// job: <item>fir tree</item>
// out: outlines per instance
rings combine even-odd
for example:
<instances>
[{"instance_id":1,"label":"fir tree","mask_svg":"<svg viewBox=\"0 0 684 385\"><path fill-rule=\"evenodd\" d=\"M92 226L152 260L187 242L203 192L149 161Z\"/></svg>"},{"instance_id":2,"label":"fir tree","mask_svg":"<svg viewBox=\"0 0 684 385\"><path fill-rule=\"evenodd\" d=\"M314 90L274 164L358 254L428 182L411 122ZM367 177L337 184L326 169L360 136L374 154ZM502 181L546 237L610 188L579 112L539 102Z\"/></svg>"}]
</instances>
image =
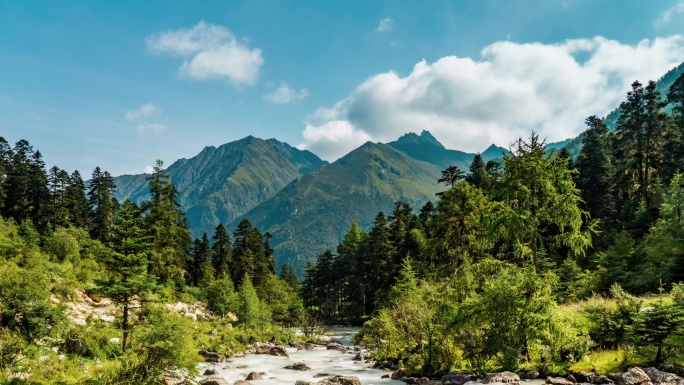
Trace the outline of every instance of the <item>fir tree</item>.
<instances>
[{"instance_id":1,"label":"fir tree","mask_svg":"<svg viewBox=\"0 0 684 385\"><path fill-rule=\"evenodd\" d=\"M613 170L610 149L610 143L608 137L609 131L605 123L595 116L591 116L584 121L588 127L582 140L583 147L577 159L578 176L577 181L577 187L580 188L585 205L592 218L604 220L613 216L614 202Z\"/></svg>"},{"instance_id":2,"label":"fir tree","mask_svg":"<svg viewBox=\"0 0 684 385\"><path fill-rule=\"evenodd\" d=\"M112 234L115 208L112 201L114 192L116 186L112 177L108 172L102 172L100 168L96 167L92 174L88 194L88 200L92 210L90 232L92 237L99 240L104 243L108 243Z\"/></svg>"},{"instance_id":3,"label":"fir tree","mask_svg":"<svg viewBox=\"0 0 684 385\"><path fill-rule=\"evenodd\" d=\"M211 248L211 258L216 277L220 277L230 274L229 268L232 264L232 244L229 233L223 225L219 224L216 228L214 236L212 237L213 241Z\"/></svg>"},{"instance_id":4,"label":"fir tree","mask_svg":"<svg viewBox=\"0 0 684 385\"><path fill-rule=\"evenodd\" d=\"M75 170L70 176L68 185L67 185L65 193L65 206L66 210L69 214L71 224L80 228L87 228L91 214L90 207L86 194L86 189L85 184L79 172Z\"/></svg>"}]
</instances>

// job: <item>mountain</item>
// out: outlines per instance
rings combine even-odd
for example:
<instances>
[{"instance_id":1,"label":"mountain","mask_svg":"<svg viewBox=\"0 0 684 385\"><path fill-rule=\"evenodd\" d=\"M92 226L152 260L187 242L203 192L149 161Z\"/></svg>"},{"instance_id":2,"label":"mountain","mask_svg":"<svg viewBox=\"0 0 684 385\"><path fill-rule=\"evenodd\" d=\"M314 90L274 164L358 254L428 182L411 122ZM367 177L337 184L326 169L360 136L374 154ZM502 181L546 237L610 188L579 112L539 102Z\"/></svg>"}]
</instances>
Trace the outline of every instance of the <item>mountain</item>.
<instances>
[{"instance_id":1,"label":"mountain","mask_svg":"<svg viewBox=\"0 0 684 385\"><path fill-rule=\"evenodd\" d=\"M188 219L194 236L201 236L204 231L211 235L218 223L227 223L272 197L293 180L327 163L308 151L301 151L287 144L274 139L264 140L250 136L243 139L225 144L218 147L208 146L193 158L178 160L166 169L178 192L178 200ZM124 175L114 178L117 186L115 197L120 200L130 197L133 201L139 202L146 199L149 193L146 173L137 175Z\"/></svg>"},{"instance_id":2,"label":"mountain","mask_svg":"<svg viewBox=\"0 0 684 385\"><path fill-rule=\"evenodd\" d=\"M254 208L234 221L229 227L234 229L241 218L247 218L262 231L268 231L272 236L270 241L279 264L286 261L301 271L306 261L316 257L327 248L334 249L354 220L364 229L369 229L377 213L383 210L388 216L392 212L394 203L399 200L409 203L415 210L419 210L427 201L435 199L435 194L447 188L437 183L442 171L450 165L455 165L467 172L474 155L447 149L428 132L424 131L419 135L410 132L396 141L385 144L368 142L334 162L296 179L272 198ZM492 146L486 152L486 160L501 157L503 148Z\"/></svg>"}]
</instances>

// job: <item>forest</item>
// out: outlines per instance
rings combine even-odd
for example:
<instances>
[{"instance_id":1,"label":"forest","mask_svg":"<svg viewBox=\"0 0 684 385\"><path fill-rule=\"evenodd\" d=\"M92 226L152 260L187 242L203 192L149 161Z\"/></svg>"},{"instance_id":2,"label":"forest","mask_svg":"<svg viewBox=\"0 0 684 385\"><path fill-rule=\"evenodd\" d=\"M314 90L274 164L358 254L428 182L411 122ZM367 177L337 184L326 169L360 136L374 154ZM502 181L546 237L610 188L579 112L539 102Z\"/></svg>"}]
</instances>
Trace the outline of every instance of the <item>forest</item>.
<instances>
[{"instance_id":1,"label":"forest","mask_svg":"<svg viewBox=\"0 0 684 385\"><path fill-rule=\"evenodd\" d=\"M47 170L40 153L24 139L12 146L0 139L0 383L156 384L172 370L195 375L199 348L231 356L255 341L293 341L296 328L324 324L343 324L363 326L355 341L367 347L376 360L398 363L407 373L434 375L461 368L483 373L498 370L542 370L551 375L592 369L604 374L638 364L684 363L684 174L680 165L684 155L684 79L682 75L664 95L651 83L633 82L613 131L598 116L587 117L582 150L574 160L568 150L546 151L545 141L536 134L517 140L499 160L485 163L478 154L467 172L452 166L444 170L438 182L446 189L417 211L404 202L396 202L391 214L379 213L368 231L353 223L335 251L328 250L310 262L300 278L289 265L276 266L268 238L245 218L231 235L223 225L193 241L185 215L179 208L176 191L160 160L148 178L150 198L141 204L113 199L115 185L111 174L96 167L87 183L77 171L70 173L55 166ZM113 301L119 310L113 324L90 318L76 325L65 314L65 304L80 293ZM198 321L172 313L164 304L204 302L212 315ZM64 348L77 339L82 349ZM55 356L53 348L67 353Z\"/></svg>"}]
</instances>

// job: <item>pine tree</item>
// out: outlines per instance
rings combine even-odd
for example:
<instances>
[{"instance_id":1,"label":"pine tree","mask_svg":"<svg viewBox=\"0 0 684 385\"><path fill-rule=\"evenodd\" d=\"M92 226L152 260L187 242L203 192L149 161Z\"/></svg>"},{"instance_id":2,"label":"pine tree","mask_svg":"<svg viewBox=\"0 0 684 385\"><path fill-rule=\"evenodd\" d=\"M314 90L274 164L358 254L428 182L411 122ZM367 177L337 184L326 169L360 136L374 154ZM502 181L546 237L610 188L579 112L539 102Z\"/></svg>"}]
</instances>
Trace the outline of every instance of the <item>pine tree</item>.
<instances>
[{"instance_id":1,"label":"pine tree","mask_svg":"<svg viewBox=\"0 0 684 385\"><path fill-rule=\"evenodd\" d=\"M110 273L108 281L99 282L99 289L103 294L108 296L114 301L122 305L123 311L122 327L123 333L122 348L125 352L127 347L130 325L130 310L132 301L139 298L154 287L154 277L148 274L148 255L152 246L151 237L146 234L140 210L134 203L127 199L118 209L116 219L116 224L111 237L111 243L114 250L104 262Z\"/></svg>"},{"instance_id":2,"label":"pine tree","mask_svg":"<svg viewBox=\"0 0 684 385\"><path fill-rule=\"evenodd\" d=\"M379 212L376 216L374 223L363 246L363 253L368 260L367 268L365 301L364 305L365 309L365 314L372 314L376 307L383 298L377 296L383 291L385 293L388 288L383 286L389 281L388 275L390 271L390 265L392 262L392 256L395 250L390 240L388 221L383 212Z\"/></svg>"},{"instance_id":3,"label":"pine tree","mask_svg":"<svg viewBox=\"0 0 684 385\"><path fill-rule=\"evenodd\" d=\"M583 231L582 227L586 214L579 206L581 202L580 191L576 188L566 159L555 157L546 154L544 141L539 140L538 135L532 133L529 142L520 139L516 141L510 155L503 154L504 171L500 182L501 193L504 205L500 206L496 218L497 231L514 246L515 256L532 259L536 273L540 272L539 258L540 240L544 229L551 226L557 229L557 235L553 237L556 243L569 247L574 254L582 254L591 244L590 232Z\"/></svg>"},{"instance_id":4,"label":"pine tree","mask_svg":"<svg viewBox=\"0 0 684 385\"><path fill-rule=\"evenodd\" d=\"M457 167L452 165L446 169L441 172L441 177L438 181L438 183L443 183L448 186L452 187L461 180L465 179L465 173Z\"/></svg>"},{"instance_id":5,"label":"pine tree","mask_svg":"<svg viewBox=\"0 0 684 385\"><path fill-rule=\"evenodd\" d=\"M70 213L66 204L67 200L66 194L68 185L70 184L70 175L64 170L60 170L57 166L53 166L49 172L48 178L50 194L50 207L51 215L50 220L54 229L57 227L64 227L68 225L70 221Z\"/></svg>"},{"instance_id":6,"label":"pine tree","mask_svg":"<svg viewBox=\"0 0 684 385\"><path fill-rule=\"evenodd\" d=\"M65 195L65 206L66 210L69 214L71 224L80 228L87 228L88 226L91 215L91 209L86 194L86 189L85 184L79 172L75 171L69 176L69 182L66 188Z\"/></svg>"},{"instance_id":7,"label":"pine tree","mask_svg":"<svg viewBox=\"0 0 684 385\"><path fill-rule=\"evenodd\" d=\"M675 80L675 81L670 88L667 95L667 102L673 106L672 115L676 123L681 130L684 130L684 73Z\"/></svg>"},{"instance_id":8,"label":"pine tree","mask_svg":"<svg viewBox=\"0 0 684 385\"><path fill-rule=\"evenodd\" d=\"M92 210L90 229L91 236L95 239L97 239L104 243L108 243L112 235L115 207L112 202L114 191L116 187L114 180L108 172L102 172L100 168L96 167L92 174L88 194L88 200Z\"/></svg>"},{"instance_id":9,"label":"pine tree","mask_svg":"<svg viewBox=\"0 0 684 385\"><path fill-rule=\"evenodd\" d=\"M201 240L196 238L193 243L192 259L188 273L189 273L189 280L192 285L205 287L214 279L214 270L211 264L211 249L208 237L206 233L204 233Z\"/></svg>"},{"instance_id":10,"label":"pine tree","mask_svg":"<svg viewBox=\"0 0 684 385\"><path fill-rule=\"evenodd\" d=\"M577 159L578 176L577 181L577 186L582 192L582 196L586 207L592 218L604 220L613 216L614 212L614 191L613 168L610 150L609 131L605 123L595 116L591 116L585 120L588 127L582 140L583 147Z\"/></svg>"},{"instance_id":11,"label":"pine tree","mask_svg":"<svg viewBox=\"0 0 684 385\"><path fill-rule=\"evenodd\" d=\"M225 227L221 223L216 228L214 236L212 237L213 241L211 248L212 256L211 258L213 267L217 278L230 274L229 268L232 264L232 244L230 236Z\"/></svg>"},{"instance_id":12,"label":"pine tree","mask_svg":"<svg viewBox=\"0 0 684 385\"><path fill-rule=\"evenodd\" d=\"M280 276L279 276L282 280L286 282L293 291L298 292L300 291L300 283L295 271L287 262L284 262L281 268Z\"/></svg>"},{"instance_id":13,"label":"pine tree","mask_svg":"<svg viewBox=\"0 0 684 385\"><path fill-rule=\"evenodd\" d=\"M4 137L0 136L0 214L4 214L5 201L7 196L7 192L5 184L7 179L8 173L10 168L13 155L12 150L9 144Z\"/></svg>"},{"instance_id":14,"label":"pine tree","mask_svg":"<svg viewBox=\"0 0 684 385\"><path fill-rule=\"evenodd\" d=\"M174 280L179 280L183 277L185 268L189 257L192 240L188 224L184 212L180 210L175 187L170 181L170 177L164 171L162 160L157 160L153 174L148 179L150 189L151 201L143 203L143 211L147 213L146 220L146 226L153 238L154 245L150 267L152 273L160 277L163 281Z\"/></svg>"},{"instance_id":15,"label":"pine tree","mask_svg":"<svg viewBox=\"0 0 684 385\"><path fill-rule=\"evenodd\" d=\"M477 153L474 157L472 162L470 166L470 173L466 176L465 180L475 187L482 189L485 191L489 190L491 176L487 170L487 167L480 153Z\"/></svg>"},{"instance_id":16,"label":"pine tree","mask_svg":"<svg viewBox=\"0 0 684 385\"><path fill-rule=\"evenodd\" d=\"M340 294L342 298L342 312L352 321L360 320L365 313L365 308L368 279L370 274L368 268L370 262L366 259L362 249L367 237L365 233L361 230L356 222L352 222L350 229L338 245L336 250L338 256L336 260L341 268L341 274L344 278Z\"/></svg>"}]
</instances>

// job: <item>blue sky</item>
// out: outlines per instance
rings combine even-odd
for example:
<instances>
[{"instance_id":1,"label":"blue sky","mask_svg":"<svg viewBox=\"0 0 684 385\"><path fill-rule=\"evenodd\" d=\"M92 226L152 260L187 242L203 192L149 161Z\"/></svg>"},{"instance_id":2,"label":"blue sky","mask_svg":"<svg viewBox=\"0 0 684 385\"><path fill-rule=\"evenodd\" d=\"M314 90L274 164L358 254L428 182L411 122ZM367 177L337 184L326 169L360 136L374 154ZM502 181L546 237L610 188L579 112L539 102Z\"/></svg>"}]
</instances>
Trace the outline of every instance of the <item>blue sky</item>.
<instances>
[{"instance_id":1,"label":"blue sky","mask_svg":"<svg viewBox=\"0 0 684 385\"><path fill-rule=\"evenodd\" d=\"M12 143L24 138L43 153L47 164L88 174L98 165L115 175L142 172L159 158L169 164L179 158L193 156L207 145L218 145L250 135L264 138L275 137L332 161L367 140L390 141L407 132L428 129L449 148L473 151L483 150L493 142L505 146L535 128L550 140L561 140L581 132L583 119L590 114L602 115L616 107L631 81L657 78L684 59L684 0L648 1L456 1L162 1L0 1L0 135Z\"/></svg>"}]
</instances>

